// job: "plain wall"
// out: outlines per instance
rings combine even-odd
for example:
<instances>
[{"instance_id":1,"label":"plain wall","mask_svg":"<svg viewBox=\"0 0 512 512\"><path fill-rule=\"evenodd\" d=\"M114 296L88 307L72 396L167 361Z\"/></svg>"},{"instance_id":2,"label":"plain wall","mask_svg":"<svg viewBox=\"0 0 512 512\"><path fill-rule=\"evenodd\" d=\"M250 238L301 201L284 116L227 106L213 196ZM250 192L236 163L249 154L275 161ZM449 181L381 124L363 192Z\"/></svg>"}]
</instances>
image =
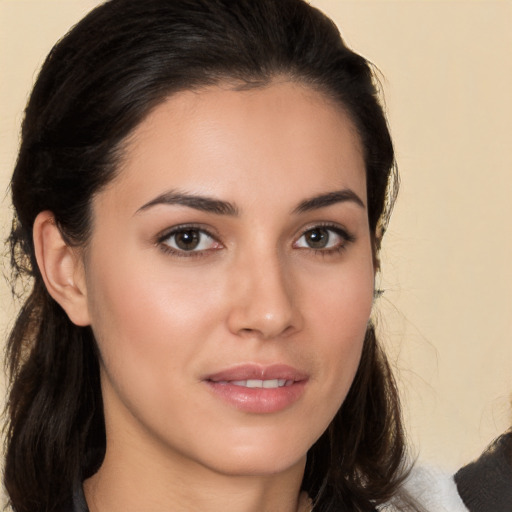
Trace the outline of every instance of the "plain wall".
<instances>
[{"instance_id":1,"label":"plain wall","mask_svg":"<svg viewBox=\"0 0 512 512\"><path fill-rule=\"evenodd\" d=\"M512 99L512 1L445 0L401 1L377 0L316 0L312 2L334 18L347 43L378 66L383 75L382 82L402 180L401 191L383 247L380 286L386 291L376 307L381 337L391 356L404 398L404 409L412 445L421 458L454 468L476 456L488 442L511 424L510 408L512 348ZM11 213L6 189L16 156L22 111L38 69L54 42L98 2L91 0L0 0L0 209L0 236L7 238ZM0 330L5 333L15 314L7 283L0 283ZM6 257L2 261L3 274L8 273Z\"/></svg>"}]
</instances>

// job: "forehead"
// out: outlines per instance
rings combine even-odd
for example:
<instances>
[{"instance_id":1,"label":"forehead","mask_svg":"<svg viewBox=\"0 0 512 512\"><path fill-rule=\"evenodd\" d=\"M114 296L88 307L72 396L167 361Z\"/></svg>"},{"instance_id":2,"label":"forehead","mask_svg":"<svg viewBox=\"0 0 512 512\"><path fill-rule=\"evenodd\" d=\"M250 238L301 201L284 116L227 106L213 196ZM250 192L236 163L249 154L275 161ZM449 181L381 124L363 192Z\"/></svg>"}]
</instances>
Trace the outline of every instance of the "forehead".
<instances>
[{"instance_id":1,"label":"forehead","mask_svg":"<svg viewBox=\"0 0 512 512\"><path fill-rule=\"evenodd\" d=\"M156 107L133 132L127 141L117 177L111 184L126 192L132 189L142 201L169 188L219 195L240 195L242 199L252 200L262 194L269 198L285 188L288 195L295 193L297 197L348 187L355 189L366 200L365 169L360 140L354 125L342 107L321 93L299 84L279 81L266 86L245 90L236 90L230 85L209 86L196 91L185 91L174 94Z\"/></svg>"}]
</instances>

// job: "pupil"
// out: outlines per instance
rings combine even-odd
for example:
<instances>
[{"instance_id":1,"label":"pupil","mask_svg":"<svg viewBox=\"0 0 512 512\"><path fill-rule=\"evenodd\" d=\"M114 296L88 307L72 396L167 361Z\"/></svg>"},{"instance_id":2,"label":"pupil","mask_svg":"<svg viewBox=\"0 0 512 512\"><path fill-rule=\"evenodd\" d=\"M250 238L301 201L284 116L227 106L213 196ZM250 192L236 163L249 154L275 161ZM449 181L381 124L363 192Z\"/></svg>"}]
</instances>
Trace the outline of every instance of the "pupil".
<instances>
[{"instance_id":1,"label":"pupil","mask_svg":"<svg viewBox=\"0 0 512 512\"><path fill-rule=\"evenodd\" d=\"M192 250L196 248L199 244L199 235L197 231L193 230L187 230L176 234L176 244L180 249L185 250Z\"/></svg>"},{"instance_id":2,"label":"pupil","mask_svg":"<svg viewBox=\"0 0 512 512\"><path fill-rule=\"evenodd\" d=\"M329 240L329 235L327 230L323 229L315 229L308 232L307 236L308 244L311 248L325 248Z\"/></svg>"}]
</instances>

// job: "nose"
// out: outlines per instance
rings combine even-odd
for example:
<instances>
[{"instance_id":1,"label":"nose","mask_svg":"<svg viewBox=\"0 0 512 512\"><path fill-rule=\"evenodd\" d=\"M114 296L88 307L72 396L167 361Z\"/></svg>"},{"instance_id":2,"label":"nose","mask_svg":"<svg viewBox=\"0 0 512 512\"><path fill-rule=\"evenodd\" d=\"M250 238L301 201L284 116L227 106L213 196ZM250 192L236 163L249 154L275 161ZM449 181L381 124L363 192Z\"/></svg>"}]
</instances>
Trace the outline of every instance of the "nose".
<instances>
[{"instance_id":1,"label":"nose","mask_svg":"<svg viewBox=\"0 0 512 512\"><path fill-rule=\"evenodd\" d=\"M231 305L227 320L230 331L239 336L271 339L290 335L302 328L303 321L292 277L284 264L275 257L269 258L240 261L232 271Z\"/></svg>"}]
</instances>

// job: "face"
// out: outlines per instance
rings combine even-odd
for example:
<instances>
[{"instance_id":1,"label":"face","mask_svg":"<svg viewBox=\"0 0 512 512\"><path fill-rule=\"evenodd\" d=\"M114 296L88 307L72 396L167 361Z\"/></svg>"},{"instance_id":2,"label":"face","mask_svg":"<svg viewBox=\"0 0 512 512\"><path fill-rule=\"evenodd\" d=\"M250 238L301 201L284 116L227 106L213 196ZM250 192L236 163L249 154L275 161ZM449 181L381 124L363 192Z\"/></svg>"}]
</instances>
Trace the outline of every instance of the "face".
<instances>
[{"instance_id":1,"label":"face","mask_svg":"<svg viewBox=\"0 0 512 512\"><path fill-rule=\"evenodd\" d=\"M84 257L88 316L99 346L108 443L138 445L145 454L226 474L274 474L304 463L306 452L327 427L346 396L357 369L372 303L374 272L367 215L365 170L359 138L346 114L319 93L291 83L278 83L244 92L218 86L175 94L154 110L136 129L128 141L118 176L93 199L93 232Z\"/></svg>"}]
</instances>

